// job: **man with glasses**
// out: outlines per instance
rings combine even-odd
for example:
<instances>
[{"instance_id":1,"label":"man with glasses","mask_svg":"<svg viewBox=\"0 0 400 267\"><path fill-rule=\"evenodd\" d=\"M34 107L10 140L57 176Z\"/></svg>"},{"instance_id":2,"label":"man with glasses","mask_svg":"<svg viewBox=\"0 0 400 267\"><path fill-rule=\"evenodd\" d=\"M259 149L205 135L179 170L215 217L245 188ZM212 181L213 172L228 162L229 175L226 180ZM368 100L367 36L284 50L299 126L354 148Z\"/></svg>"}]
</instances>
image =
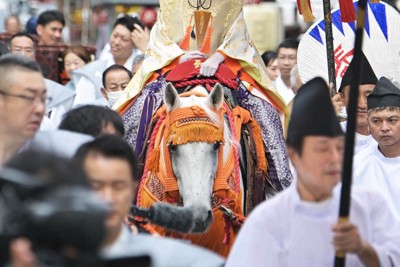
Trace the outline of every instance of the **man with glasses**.
<instances>
[{"instance_id":1,"label":"man with glasses","mask_svg":"<svg viewBox=\"0 0 400 267\"><path fill-rule=\"evenodd\" d=\"M44 80L39 68L35 62L27 58L16 55L5 55L0 58L0 153L0 165L6 161L17 152L28 140L32 139L38 130L42 121L46 108L46 104L49 100Z\"/></svg>"},{"instance_id":2,"label":"man with glasses","mask_svg":"<svg viewBox=\"0 0 400 267\"><path fill-rule=\"evenodd\" d=\"M71 109L75 94L73 91L69 90L64 86L53 81L45 78L45 84L48 91L48 95L52 97L52 101L47 105L46 116L52 121L50 123L46 121L46 126L43 127L46 129L54 129L60 123L62 118L65 113ZM9 49L12 54L19 54L28 58L35 61L35 51L36 45L34 40L29 34L23 33L17 33L10 38L9 45Z\"/></svg>"}]
</instances>

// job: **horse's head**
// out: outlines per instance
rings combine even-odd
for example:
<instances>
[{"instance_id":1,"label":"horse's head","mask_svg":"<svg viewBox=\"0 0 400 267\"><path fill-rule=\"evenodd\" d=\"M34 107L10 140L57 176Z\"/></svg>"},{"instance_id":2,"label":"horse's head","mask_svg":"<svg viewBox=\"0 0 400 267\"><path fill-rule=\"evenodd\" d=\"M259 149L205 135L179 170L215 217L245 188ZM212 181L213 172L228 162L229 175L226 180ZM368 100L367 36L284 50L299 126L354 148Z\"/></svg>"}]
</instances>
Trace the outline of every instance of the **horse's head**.
<instances>
[{"instance_id":1,"label":"horse's head","mask_svg":"<svg viewBox=\"0 0 400 267\"><path fill-rule=\"evenodd\" d=\"M224 141L223 132L223 117L218 113L223 101L223 88L218 83L207 97L201 97L193 95L186 97L180 97L174 87L170 84L168 84L165 91L164 100L166 107L167 113L182 113L190 107L194 110L198 109L199 116L193 116L180 120L181 132L184 132L185 138L176 134L172 136L167 140L169 149L173 172L177 180L184 207L193 210L195 227L192 232L204 232L212 222L213 218L211 203L214 181L218 165L218 154L220 146ZM200 137L205 131L208 136Z\"/></svg>"}]
</instances>

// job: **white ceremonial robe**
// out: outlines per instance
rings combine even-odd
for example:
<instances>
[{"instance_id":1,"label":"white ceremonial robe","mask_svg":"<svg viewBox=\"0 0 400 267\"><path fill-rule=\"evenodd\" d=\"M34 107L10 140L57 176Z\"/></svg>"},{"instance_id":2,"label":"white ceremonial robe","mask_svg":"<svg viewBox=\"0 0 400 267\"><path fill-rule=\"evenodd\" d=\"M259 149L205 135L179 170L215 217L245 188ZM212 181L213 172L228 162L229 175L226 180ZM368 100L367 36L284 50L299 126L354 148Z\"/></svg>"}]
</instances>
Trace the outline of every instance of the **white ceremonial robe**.
<instances>
[{"instance_id":1,"label":"white ceremonial robe","mask_svg":"<svg viewBox=\"0 0 400 267\"><path fill-rule=\"evenodd\" d=\"M376 140L371 136L373 135L363 135L356 132L355 134L354 149L354 155L355 155L367 148L371 145L377 145L377 144ZM347 125L347 121L345 121L340 123L341 126L343 131L346 132Z\"/></svg>"},{"instance_id":2,"label":"white ceremonial robe","mask_svg":"<svg viewBox=\"0 0 400 267\"><path fill-rule=\"evenodd\" d=\"M323 267L333 266L334 260L334 249L331 243L333 238L332 226L337 223L339 204L340 186L336 187L332 198L320 203L305 202L300 199L296 186L292 186L273 198L261 204L249 215L238 236L230 253L225 267L241 267L245 266L260 267ZM354 188L351 200L350 221L357 225L361 236L375 248L382 267L400 266L400 224L387 207L384 198L377 192L360 187ZM353 254L346 254L346 267L359 267L363 266L357 256Z\"/></svg>"},{"instance_id":3,"label":"white ceremonial robe","mask_svg":"<svg viewBox=\"0 0 400 267\"><path fill-rule=\"evenodd\" d=\"M362 185L366 187L372 188L380 192L387 200L387 202L392 211L400 218L400 157L392 158L387 158L378 150L378 145L374 145L354 156L353 171L353 184L358 185Z\"/></svg>"},{"instance_id":4,"label":"white ceremonial robe","mask_svg":"<svg viewBox=\"0 0 400 267\"><path fill-rule=\"evenodd\" d=\"M275 81L275 87L280 96L283 98L287 105L293 99L295 95L293 91L289 86L288 88L282 79L279 75Z\"/></svg>"}]
</instances>

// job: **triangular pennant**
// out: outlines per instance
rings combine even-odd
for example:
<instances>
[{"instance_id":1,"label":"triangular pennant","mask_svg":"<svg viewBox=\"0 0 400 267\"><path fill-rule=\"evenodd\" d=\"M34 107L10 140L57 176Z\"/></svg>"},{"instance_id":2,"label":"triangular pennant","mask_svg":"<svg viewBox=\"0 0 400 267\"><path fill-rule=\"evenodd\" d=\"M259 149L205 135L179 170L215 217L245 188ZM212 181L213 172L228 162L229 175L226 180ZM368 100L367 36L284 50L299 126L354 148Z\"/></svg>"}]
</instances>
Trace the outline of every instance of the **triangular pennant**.
<instances>
[{"instance_id":1,"label":"triangular pennant","mask_svg":"<svg viewBox=\"0 0 400 267\"><path fill-rule=\"evenodd\" d=\"M370 28L368 10L368 6L367 4L367 9L365 13L365 24L364 28L369 38L370 36Z\"/></svg>"},{"instance_id":2,"label":"triangular pennant","mask_svg":"<svg viewBox=\"0 0 400 267\"><path fill-rule=\"evenodd\" d=\"M315 39L322 44L324 44L321 37L319 30L319 28L318 27L314 27L310 32L309 34Z\"/></svg>"},{"instance_id":3,"label":"triangular pennant","mask_svg":"<svg viewBox=\"0 0 400 267\"><path fill-rule=\"evenodd\" d=\"M340 12L334 12L332 15L332 24L335 25L336 28L344 35L345 35L342 22L341 19Z\"/></svg>"},{"instance_id":4,"label":"triangular pennant","mask_svg":"<svg viewBox=\"0 0 400 267\"><path fill-rule=\"evenodd\" d=\"M387 41L388 41L388 29L386 13L386 9L385 5L373 4L369 4L370 8L381 30Z\"/></svg>"}]
</instances>

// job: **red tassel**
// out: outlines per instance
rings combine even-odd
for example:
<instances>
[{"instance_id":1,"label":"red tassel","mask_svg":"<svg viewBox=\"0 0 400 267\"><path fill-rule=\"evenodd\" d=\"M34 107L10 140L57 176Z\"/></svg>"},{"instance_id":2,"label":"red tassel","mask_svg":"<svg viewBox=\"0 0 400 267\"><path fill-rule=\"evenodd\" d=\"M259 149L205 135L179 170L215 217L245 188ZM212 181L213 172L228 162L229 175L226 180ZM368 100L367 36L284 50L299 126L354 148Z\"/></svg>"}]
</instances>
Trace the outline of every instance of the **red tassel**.
<instances>
[{"instance_id":1,"label":"red tassel","mask_svg":"<svg viewBox=\"0 0 400 267\"><path fill-rule=\"evenodd\" d=\"M353 2L352 0L339 0L340 9L341 15L341 21L344 22L352 22L356 20L356 15Z\"/></svg>"},{"instance_id":2,"label":"red tassel","mask_svg":"<svg viewBox=\"0 0 400 267\"><path fill-rule=\"evenodd\" d=\"M224 229L224 233L223 243L224 245L228 245L230 244L231 236L231 231L230 233L231 227L231 223L228 217L224 214L223 216L225 224Z\"/></svg>"}]
</instances>

